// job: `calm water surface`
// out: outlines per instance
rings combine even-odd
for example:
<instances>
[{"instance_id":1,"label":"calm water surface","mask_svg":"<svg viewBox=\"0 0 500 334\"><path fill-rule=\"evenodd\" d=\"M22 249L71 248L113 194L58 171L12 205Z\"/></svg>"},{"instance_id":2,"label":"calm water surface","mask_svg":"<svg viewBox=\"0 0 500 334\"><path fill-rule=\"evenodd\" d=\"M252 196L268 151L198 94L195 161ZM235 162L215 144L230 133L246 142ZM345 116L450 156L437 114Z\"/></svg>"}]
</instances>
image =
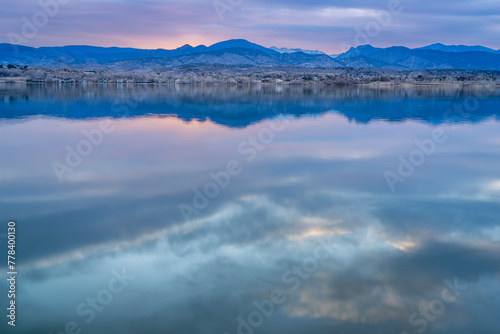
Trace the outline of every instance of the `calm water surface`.
<instances>
[{"instance_id":1,"label":"calm water surface","mask_svg":"<svg viewBox=\"0 0 500 334\"><path fill-rule=\"evenodd\" d=\"M8 219L17 221L18 278L17 287L17 327L11 329L2 313L1 331L9 333L226 333L387 333L498 334L500 330L500 88L396 88L392 89L299 87L149 86L4 85L0 87L0 215L4 233ZM6 292L5 264L1 262L2 290ZM0 234L2 254L6 254L6 235ZM3 311L8 300L2 291Z\"/></svg>"}]
</instances>

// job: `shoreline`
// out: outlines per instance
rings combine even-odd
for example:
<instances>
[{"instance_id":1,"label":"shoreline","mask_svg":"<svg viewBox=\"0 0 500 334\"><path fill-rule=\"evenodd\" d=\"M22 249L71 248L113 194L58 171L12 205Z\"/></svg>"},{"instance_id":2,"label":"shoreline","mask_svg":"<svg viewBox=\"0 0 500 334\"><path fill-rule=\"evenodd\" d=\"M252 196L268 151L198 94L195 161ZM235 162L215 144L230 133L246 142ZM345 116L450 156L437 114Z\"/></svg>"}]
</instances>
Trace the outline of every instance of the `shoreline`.
<instances>
[{"instance_id":1,"label":"shoreline","mask_svg":"<svg viewBox=\"0 0 500 334\"><path fill-rule=\"evenodd\" d=\"M75 86L108 86L106 85L115 86L194 86L198 87L207 86L232 86L245 87L266 86L289 87L318 87L322 86L339 87L352 87L375 88L381 89L400 88L409 88L420 87L424 88L451 87L458 88L462 87L479 88L485 87L494 88L500 88L500 84L498 83L487 84L473 83L462 84L444 83L388 83L372 83L330 84L318 82L319 83L294 83L290 84L274 83L122 83L78 82L34 82L26 81L4 82L0 80L0 85L21 85L25 86L30 85L50 86L54 85Z\"/></svg>"},{"instance_id":2,"label":"shoreline","mask_svg":"<svg viewBox=\"0 0 500 334\"><path fill-rule=\"evenodd\" d=\"M77 86L84 85L97 85L101 86L106 85L142 85L144 86L149 85L160 86L164 85L185 86L212 86L216 85L239 86L277 86L288 87L292 86L296 87L303 86L333 86L346 87L350 86L355 87L378 88L388 88L435 87L496 87L500 88L500 82L484 83L475 82L461 83L439 82L420 82L416 83L402 82L385 82L379 81L367 83L328 83L319 81L317 82L295 82L291 83L283 82L250 82L246 83L230 82L209 82L211 83L195 82L187 83L183 82L179 83L171 82L87 82L51 82L29 81L24 78L10 78L6 80L0 79L0 84L21 85L73 85Z\"/></svg>"},{"instance_id":3,"label":"shoreline","mask_svg":"<svg viewBox=\"0 0 500 334\"><path fill-rule=\"evenodd\" d=\"M86 70L65 68L61 69L51 69L35 67L25 67L13 66L9 68L0 68L0 82L5 83L11 82L18 83L73 83L88 84L92 83L109 84L192 84L196 85L211 84L250 85L256 84L299 85L371 86L380 87L409 85L414 86L469 86L473 85L482 86L500 86L500 71L452 70L420 70L408 71L381 69L330 68L278 67L195 66L164 68L153 71Z\"/></svg>"}]
</instances>

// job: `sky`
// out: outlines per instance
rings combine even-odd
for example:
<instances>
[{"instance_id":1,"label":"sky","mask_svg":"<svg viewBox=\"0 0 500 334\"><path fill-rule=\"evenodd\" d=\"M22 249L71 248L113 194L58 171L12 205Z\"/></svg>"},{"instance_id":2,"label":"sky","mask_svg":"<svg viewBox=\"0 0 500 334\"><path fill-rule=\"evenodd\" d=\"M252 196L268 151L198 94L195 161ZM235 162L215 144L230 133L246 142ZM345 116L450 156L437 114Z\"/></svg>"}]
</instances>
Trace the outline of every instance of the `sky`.
<instances>
[{"instance_id":1,"label":"sky","mask_svg":"<svg viewBox=\"0 0 500 334\"><path fill-rule=\"evenodd\" d=\"M16 0L4 5L0 11L0 42L12 43L31 46L89 45L172 49L186 44L197 45L209 45L223 40L241 38L267 47L271 46L320 50L329 53L340 53L352 46L367 44L383 47L398 45L418 47L440 42L446 44L482 45L496 49L500 49L500 2L496 0L325 0L272 0L168 0Z\"/></svg>"}]
</instances>

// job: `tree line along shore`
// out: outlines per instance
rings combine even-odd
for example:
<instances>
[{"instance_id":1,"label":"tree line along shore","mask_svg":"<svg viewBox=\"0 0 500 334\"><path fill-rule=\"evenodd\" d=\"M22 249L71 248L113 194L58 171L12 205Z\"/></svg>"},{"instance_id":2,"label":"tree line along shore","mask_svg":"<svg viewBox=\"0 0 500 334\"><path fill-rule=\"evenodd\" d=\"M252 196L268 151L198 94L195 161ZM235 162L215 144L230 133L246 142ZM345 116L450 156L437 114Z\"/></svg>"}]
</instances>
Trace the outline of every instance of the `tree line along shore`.
<instances>
[{"instance_id":1,"label":"tree line along shore","mask_svg":"<svg viewBox=\"0 0 500 334\"><path fill-rule=\"evenodd\" d=\"M362 84L375 85L401 85L405 84L422 85L500 85L500 71L456 70L427 70L407 71L384 69L326 68L284 67L248 67L226 66L189 66L166 68L160 71L117 71L64 68L52 69L13 65L0 65L0 82L65 83L129 83L138 84L142 83L161 84L251 84L270 83L286 85L303 84L354 85Z\"/></svg>"}]
</instances>

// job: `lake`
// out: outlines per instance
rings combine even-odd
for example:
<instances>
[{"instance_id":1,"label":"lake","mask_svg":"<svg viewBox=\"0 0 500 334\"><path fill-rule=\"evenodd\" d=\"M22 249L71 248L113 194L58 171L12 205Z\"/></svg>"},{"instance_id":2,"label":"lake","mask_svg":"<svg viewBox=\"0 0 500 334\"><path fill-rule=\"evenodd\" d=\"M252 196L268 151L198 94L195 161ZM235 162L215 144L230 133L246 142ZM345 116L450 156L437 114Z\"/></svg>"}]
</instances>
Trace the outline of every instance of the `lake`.
<instances>
[{"instance_id":1,"label":"lake","mask_svg":"<svg viewBox=\"0 0 500 334\"><path fill-rule=\"evenodd\" d=\"M2 254L7 254L7 221L16 221L17 314L15 331L3 319L0 328L9 333L248 333L381 333L498 334L500 324L500 88L462 87L397 87L393 88L300 86L88 85L35 85L4 84L0 86L0 211L2 219L0 234ZM2 291L8 290L6 261L1 262Z\"/></svg>"}]
</instances>

